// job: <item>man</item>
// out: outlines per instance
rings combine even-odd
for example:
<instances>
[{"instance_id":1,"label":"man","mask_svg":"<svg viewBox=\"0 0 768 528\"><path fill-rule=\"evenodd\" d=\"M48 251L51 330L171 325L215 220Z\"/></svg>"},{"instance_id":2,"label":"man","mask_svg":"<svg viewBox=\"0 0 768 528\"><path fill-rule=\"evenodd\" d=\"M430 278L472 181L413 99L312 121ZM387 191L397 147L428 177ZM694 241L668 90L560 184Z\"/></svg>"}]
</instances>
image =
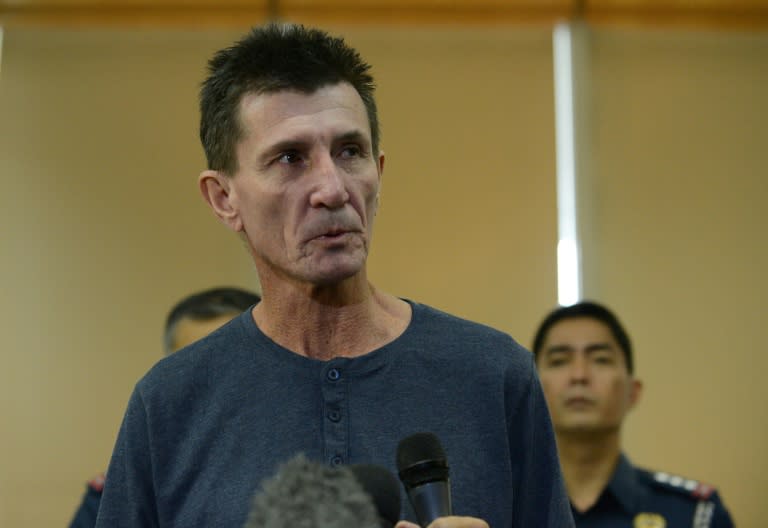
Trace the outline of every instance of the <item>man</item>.
<instances>
[{"instance_id":1,"label":"man","mask_svg":"<svg viewBox=\"0 0 768 528\"><path fill-rule=\"evenodd\" d=\"M639 401L643 383L633 375L633 357L630 339L616 316L608 308L593 302L582 302L571 306L555 309L543 320L534 338L533 351L554 426L561 464L577 527L590 528L662 528L666 527L723 528L734 526L730 517L714 488L704 484L664 473L653 473L633 466L621 450L620 431L625 416Z\"/></svg>"},{"instance_id":2,"label":"man","mask_svg":"<svg viewBox=\"0 0 768 528\"><path fill-rule=\"evenodd\" d=\"M256 294L239 288L227 287L217 287L192 294L178 301L171 309L166 318L163 337L164 352L166 356L202 338L260 301L260 297ZM105 474L101 473L89 481L81 502L70 524L70 528L94 528L105 482Z\"/></svg>"},{"instance_id":3,"label":"man","mask_svg":"<svg viewBox=\"0 0 768 528\"><path fill-rule=\"evenodd\" d=\"M432 528L564 527L572 524L556 454L553 432L531 355L503 333L382 292L367 281L366 265L384 165L370 67L342 39L302 26L273 24L253 30L239 42L213 56L201 93L201 137L210 167L199 176L200 191L218 218L245 241L262 284L262 302L208 338L160 362L138 383L130 401L112 459L98 526L197 526L242 527L257 484L298 453L330 465L372 463L394 471L398 440L424 430L439 436L450 460L455 515L436 520ZM404 505L403 518L414 520L410 506ZM415 526L404 519L398 526Z\"/></svg>"}]
</instances>

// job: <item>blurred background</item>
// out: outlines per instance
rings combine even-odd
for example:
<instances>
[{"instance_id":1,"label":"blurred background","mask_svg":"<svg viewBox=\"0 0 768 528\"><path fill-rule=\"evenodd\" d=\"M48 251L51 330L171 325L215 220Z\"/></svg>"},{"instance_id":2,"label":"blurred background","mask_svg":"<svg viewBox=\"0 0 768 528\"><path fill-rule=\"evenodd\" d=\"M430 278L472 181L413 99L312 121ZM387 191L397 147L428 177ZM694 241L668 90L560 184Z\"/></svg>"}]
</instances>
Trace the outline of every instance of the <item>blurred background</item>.
<instances>
[{"instance_id":1,"label":"blurred background","mask_svg":"<svg viewBox=\"0 0 768 528\"><path fill-rule=\"evenodd\" d=\"M221 284L259 289L250 259L237 238L217 222L199 195L195 178L206 165L197 137L197 93L209 57L254 25L276 18L319 26L344 36L374 66L387 162L370 266L371 279L383 289L505 330L528 347L539 319L558 302L558 225L554 34L557 28L574 30L578 220L583 241L583 296L605 302L617 311L635 341L638 374L646 383L645 397L625 427L625 448L636 463L717 484L739 527L765 527L768 454L766 301L768 165L768 0L276 0L0 0L0 311L0 527L66 526L90 477L106 468L124 408L135 382L161 355L163 317L173 303L193 291Z\"/></svg>"}]
</instances>

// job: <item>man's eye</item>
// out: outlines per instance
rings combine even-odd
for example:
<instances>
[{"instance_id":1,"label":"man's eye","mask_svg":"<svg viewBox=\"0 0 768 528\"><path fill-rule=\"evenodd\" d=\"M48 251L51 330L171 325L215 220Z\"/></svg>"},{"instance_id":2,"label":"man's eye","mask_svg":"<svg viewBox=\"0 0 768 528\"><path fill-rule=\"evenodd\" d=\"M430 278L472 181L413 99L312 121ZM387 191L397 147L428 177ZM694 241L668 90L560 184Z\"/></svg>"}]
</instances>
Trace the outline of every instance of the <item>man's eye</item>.
<instances>
[{"instance_id":1,"label":"man's eye","mask_svg":"<svg viewBox=\"0 0 768 528\"><path fill-rule=\"evenodd\" d=\"M552 367L558 367L566 364L567 360L565 357L550 357L547 362L547 366Z\"/></svg>"},{"instance_id":2,"label":"man's eye","mask_svg":"<svg viewBox=\"0 0 768 528\"><path fill-rule=\"evenodd\" d=\"M289 151L291 152L286 152L281 154L278 159L278 163L291 164L299 163L302 159L298 153L294 151Z\"/></svg>"},{"instance_id":3,"label":"man's eye","mask_svg":"<svg viewBox=\"0 0 768 528\"><path fill-rule=\"evenodd\" d=\"M350 145L344 147L340 152L340 157L345 158L351 158L360 157L362 154L362 149L355 145Z\"/></svg>"},{"instance_id":4,"label":"man's eye","mask_svg":"<svg viewBox=\"0 0 768 528\"><path fill-rule=\"evenodd\" d=\"M598 364L608 365L613 364L614 361L612 357L607 355L599 355L594 357L594 362Z\"/></svg>"}]
</instances>

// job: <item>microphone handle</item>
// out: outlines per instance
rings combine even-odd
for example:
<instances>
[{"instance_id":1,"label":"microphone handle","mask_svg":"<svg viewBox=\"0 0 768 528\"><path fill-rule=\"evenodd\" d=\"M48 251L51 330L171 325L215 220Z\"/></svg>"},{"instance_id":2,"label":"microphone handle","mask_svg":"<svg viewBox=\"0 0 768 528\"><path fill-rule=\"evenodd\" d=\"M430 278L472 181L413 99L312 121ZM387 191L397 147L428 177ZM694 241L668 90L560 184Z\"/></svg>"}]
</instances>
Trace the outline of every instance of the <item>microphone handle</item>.
<instances>
[{"instance_id":1,"label":"microphone handle","mask_svg":"<svg viewBox=\"0 0 768 528\"><path fill-rule=\"evenodd\" d=\"M409 499L415 512L420 525L425 528L438 517L448 516L452 514L450 490L449 482L446 480L439 480L412 487L408 491Z\"/></svg>"}]
</instances>

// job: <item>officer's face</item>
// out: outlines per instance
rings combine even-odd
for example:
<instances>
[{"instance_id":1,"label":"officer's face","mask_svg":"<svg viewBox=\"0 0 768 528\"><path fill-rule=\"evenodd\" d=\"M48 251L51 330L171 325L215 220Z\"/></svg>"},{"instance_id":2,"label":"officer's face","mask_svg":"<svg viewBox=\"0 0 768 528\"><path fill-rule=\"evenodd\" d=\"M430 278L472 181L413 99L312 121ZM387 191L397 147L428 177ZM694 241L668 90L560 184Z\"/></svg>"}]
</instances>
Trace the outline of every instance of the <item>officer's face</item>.
<instances>
[{"instance_id":1,"label":"officer's face","mask_svg":"<svg viewBox=\"0 0 768 528\"><path fill-rule=\"evenodd\" d=\"M634 406L639 396L642 384L629 374L623 353L606 325L594 319L584 317L563 320L553 325L547 335L537 361L540 376L554 426L557 433L579 432L586 433L617 432L626 413Z\"/></svg>"},{"instance_id":2,"label":"officer's face","mask_svg":"<svg viewBox=\"0 0 768 528\"><path fill-rule=\"evenodd\" d=\"M230 312L232 313L222 315L208 319L195 319L188 317L182 317L176 324L173 334L172 353L203 338L229 321L239 314L238 312Z\"/></svg>"}]
</instances>

